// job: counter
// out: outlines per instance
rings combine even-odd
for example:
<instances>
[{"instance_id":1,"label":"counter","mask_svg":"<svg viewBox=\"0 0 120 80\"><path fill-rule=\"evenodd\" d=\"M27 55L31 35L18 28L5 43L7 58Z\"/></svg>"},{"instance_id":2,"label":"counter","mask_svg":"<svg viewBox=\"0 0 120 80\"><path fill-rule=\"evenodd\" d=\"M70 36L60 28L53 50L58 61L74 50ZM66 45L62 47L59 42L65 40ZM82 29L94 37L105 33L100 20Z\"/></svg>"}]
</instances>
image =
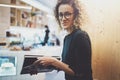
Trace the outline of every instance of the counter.
<instances>
[{"instance_id":1,"label":"counter","mask_svg":"<svg viewBox=\"0 0 120 80\"><path fill-rule=\"evenodd\" d=\"M61 72L57 73L57 71L53 70L55 71L44 73L39 73L36 75L30 76L32 75L26 74L22 75L20 74L22 67L24 59L24 55L37 55L52 56L61 56L61 47L56 46L52 47L46 46L44 47L42 47L38 49L33 49L29 51L14 51L4 50L0 50L0 56L13 56L17 57L17 70L16 68L17 73L16 75L8 76L0 76L0 80L55 80L53 79L58 80L64 80L63 78L63 74L65 73ZM58 77L60 79L55 79Z\"/></svg>"}]
</instances>

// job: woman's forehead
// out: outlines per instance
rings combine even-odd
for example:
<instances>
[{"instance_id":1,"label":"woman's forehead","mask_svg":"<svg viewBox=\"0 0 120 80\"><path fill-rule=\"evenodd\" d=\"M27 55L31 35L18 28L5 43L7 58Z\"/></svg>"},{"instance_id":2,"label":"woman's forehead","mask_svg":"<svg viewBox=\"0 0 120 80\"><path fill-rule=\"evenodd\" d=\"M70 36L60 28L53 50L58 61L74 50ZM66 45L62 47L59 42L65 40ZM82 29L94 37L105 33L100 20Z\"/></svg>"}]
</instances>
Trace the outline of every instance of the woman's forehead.
<instances>
[{"instance_id":1,"label":"woman's forehead","mask_svg":"<svg viewBox=\"0 0 120 80\"><path fill-rule=\"evenodd\" d=\"M59 12L64 12L68 11L73 12L73 7L71 5L67 4L61 4L58 9L59 9Z\"/></svg>"}]
</instances>

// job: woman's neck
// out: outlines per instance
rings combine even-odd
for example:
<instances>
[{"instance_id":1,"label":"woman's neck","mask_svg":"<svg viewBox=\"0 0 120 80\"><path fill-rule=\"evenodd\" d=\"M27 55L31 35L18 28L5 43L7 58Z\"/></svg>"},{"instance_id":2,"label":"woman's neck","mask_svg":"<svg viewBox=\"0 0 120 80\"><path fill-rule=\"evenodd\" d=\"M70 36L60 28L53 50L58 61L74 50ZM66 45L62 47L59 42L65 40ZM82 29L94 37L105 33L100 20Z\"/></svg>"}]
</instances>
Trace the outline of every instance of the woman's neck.
<instances>
[{"instance_id":1,"label":"woman's neck","mask_svg":"<svg viewBox=\"0 0 120 80\"><path fill-rule=\"evenodd\" d=\"M66 29L66 30L68 33L69 34L73 33L71 32L75 30L75 26L71 26L71 27Z\"/></svg>"}]
</instances>

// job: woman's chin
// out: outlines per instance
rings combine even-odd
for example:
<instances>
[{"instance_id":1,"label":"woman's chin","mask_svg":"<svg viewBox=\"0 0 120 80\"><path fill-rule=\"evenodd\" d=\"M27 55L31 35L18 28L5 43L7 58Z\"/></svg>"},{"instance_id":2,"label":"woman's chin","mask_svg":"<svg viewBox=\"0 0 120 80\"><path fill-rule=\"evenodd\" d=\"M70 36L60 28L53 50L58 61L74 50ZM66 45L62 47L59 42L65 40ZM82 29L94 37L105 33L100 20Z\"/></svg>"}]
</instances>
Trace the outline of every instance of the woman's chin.
<instances>
[{"instance_id":1,"label":"woman's chin","mask_svg":"<svg viewBox=\"0 0 120 80\"><path fill-rule=\"evenodd\" d=\"M67 26L63 26L62 25L63 29L67 29L69 27Z\"/></svg>"}]
</instances>

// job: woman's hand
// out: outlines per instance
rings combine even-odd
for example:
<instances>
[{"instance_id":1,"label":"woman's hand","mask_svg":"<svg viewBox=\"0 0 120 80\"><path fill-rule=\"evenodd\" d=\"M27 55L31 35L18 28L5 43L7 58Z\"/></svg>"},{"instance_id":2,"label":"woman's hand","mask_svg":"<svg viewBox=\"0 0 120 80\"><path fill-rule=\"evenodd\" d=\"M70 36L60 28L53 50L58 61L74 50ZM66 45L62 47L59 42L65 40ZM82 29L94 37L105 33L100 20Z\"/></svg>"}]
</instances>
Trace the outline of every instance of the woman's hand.
<instances>
[{"instance_id":1,"label":"woman's hand","mask_svg":"<svg viewBox=\"0 0 120 80\"><path fill-rule=\"evenodd\" d=\"M37 74L38 72L37 71L37 67L38 69L40 65L45 66L50 66L48 65L57 66L54 64L57 60L57 59L53 57L38 57L38 60L35 61L29 69L31 75Z\"/></svg>"},{"instance_id":2,"label":"woman's hand","mask_svg":"<svg viewBox=\"0 0 120 80\"><path fill-rule=\"evenodd\" d=\"M55 66L51 63L54 63L57 59L53 57L38 57L38 60L33 63L35 65L39 65L40 64L44 66L47 66L51 65Z\"/></svg>"},{"instance_id":3,"label":"woman's hand","mask_svg":"<svg viewBox=\"0 0 120 80\"><path fill-rule=\"evenodd\" d=\"M37 59L33 64L34 66L39 67L39 65L48 66L50 65L55 67L66 72L67 74L74 75L75 74L73 70L70 68L69 69L69 65L60 61L57 59L53 57L38 57L38 61ZM33 72L31 73L37 74L35 69L34 71L33 69Z\"/></svg>"}]
</instances>

